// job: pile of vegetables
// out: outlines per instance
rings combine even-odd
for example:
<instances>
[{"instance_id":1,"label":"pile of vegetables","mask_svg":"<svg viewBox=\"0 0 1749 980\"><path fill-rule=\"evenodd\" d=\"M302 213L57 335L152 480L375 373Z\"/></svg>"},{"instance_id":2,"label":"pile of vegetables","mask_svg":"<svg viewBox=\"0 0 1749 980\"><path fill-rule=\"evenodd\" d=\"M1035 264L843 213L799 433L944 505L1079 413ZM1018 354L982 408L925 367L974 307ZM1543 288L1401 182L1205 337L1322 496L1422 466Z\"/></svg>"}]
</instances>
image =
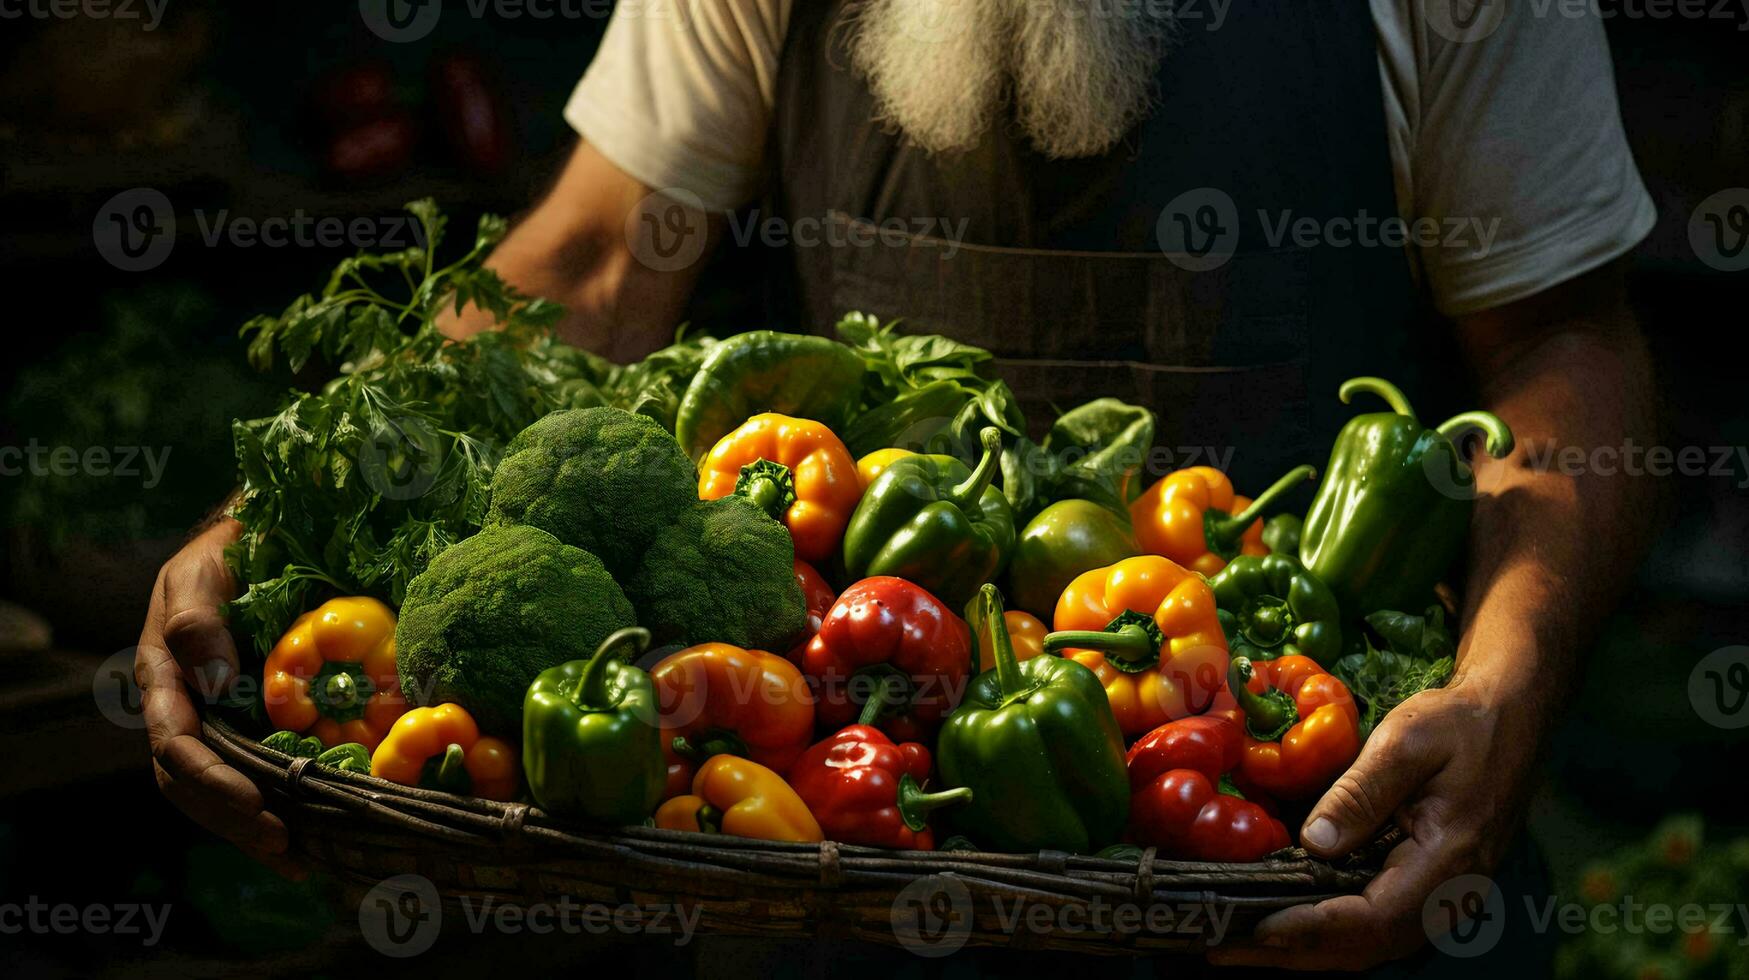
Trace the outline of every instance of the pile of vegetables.
<instances>
[{"instance_id":1,"label":"pile of vegetables","mask_svg":"<svg viewBox=\"0 0 1749 980\"><path fill-rule=\"evenodd\" d=\"M1380 394L1393 410L1356 417L1341 434L1307 516L1266 515L1316 472L1300 465L1252 499L1208 466L1146 478L1156 421L1147 409L1104 398L1064 411L1036 444L1012 393L989 373L989 352L850 314L832 339L759 330L722 339L689 337L637 364L615 367L546 337L552 307L516 294L479 263L502 226L489 219L459 262L437 263L442 219L418 204L429 248L347 262L320 295L248 327L257 360L327 361L339 372L317 389L294 392L276 417L236 424L245 536L230 557L247 588L232 613L262 644L272 746L387 779L498 799L523 798L579 822L926 850L948 831L977 847L1013 851L1155 846L1164 857L1242 862L1288 846L1291 825L1351 763L1374 726L1394 705L1450 676L1454 653L1441 595L1468 525L1475 481L1454 439L1480 429L1495 456L1511 450L1511 432L1483 412L1425 429L1399 391L1379 379L1356 379L1340 395ZM440 309L469 302L498 314L504 329L449 344L433 324ZM377 288L399 272L408 296L392 302Z\"/></svg>"}]
</instances>

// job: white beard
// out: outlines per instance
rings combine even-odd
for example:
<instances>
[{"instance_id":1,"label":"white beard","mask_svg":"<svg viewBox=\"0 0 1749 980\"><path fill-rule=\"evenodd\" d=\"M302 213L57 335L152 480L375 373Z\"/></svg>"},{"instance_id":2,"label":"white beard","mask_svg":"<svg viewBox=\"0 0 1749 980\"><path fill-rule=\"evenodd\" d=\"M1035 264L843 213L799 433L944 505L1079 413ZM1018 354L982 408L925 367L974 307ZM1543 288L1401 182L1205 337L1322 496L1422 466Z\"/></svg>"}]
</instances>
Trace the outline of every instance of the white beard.
<instances>
[{"instance_id":1,"label":"white beard","mask_svg":"<svg viewBox=\"0 0 1749 980\"><path fill-rule=\"evenodd\" d=\"M859 0L846 17L852 66L867 80L878 104L878 121L903 133L908 140L929 153L961 152L975 146L1011 102L1014 122L1039 152L1052 159L1094 156L1108 151L1152 109L1155 73L1172 37L1171 2L1123 0Z\"/></svg>"}]
</instances>

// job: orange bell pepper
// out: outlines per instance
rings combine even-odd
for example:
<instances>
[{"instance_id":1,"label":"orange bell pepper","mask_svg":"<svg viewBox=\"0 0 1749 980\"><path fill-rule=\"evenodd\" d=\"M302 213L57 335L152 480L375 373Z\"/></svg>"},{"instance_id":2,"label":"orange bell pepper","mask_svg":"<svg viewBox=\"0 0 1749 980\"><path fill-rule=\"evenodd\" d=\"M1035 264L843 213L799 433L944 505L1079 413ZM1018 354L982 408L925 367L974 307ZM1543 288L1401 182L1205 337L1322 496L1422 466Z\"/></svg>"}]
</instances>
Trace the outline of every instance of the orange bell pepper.
<instances>
[{"instance_id":1,"label":"orange bell pepper","mask_svg":"<svg viewBox=\"0 0 1749 980\"><path fill-rule=\"evenodd\" d=\"M263 676L263 699L268 716L276 728L311 735L329 748L356 741L372 751L408 707L401 692L396 666L396 615L386 604L369 597L335 598L300 616L267 654Z\"/></svg>"},{"instance_id":2,"label":"orange bell pepper","mask_svg":"<svg viewBox=\"0 0 1749 980\"><path fill-rule=\"evenodd\" d=\"M1006 610L1003 615L1017 663L1044 653L1044 641L1048 630L1044 623L1035 616L1020 610ZM978 644L979 672L995 669L994 651L988 644ZM974 643L978 639L974 632Z\"/></svg>"},{"instance_id":3,"label":"orange bell pepper","mask_svg":"<svg viewBox=\"0 0 1749 980\"><path fill-rule=\"evenodd\" d=\"M1084 573L1074 579L1060 597L1054 617L1055 630L1044 639L1044 652L1066 655L1094 671L1104 687L1124 736L1133 738L1170 721L1208 711L1225 684L1228 650L1212 591L1204 578L1158 555L1143 555Z\"/></svg>"},{"instance_id":4,"label":"orange bell pepper","mask_svg":"<svg viewBox=\"0 0 1749 980\"><path fill-rule=\"evenodd\" d=\"M770 413L754 416L719 441L705 459L700 471L699 497L707 501L740 492L790 528L797 557L812 563L832 557L865 489L854 459L831 429L818 422Z\"/></svg>"},{"instance_id":5,"label":"orange bell pepper","mask_svg":"<svg viewBox=\"0 0 1749 980\"><path fill-rule=\"evenodd\" d=\"M746 759L721 754L704 762L693 779L691 794L672 798L658 808L654 819L658 828L722 834L767 840L816 843L824 840L822 829L804 802L777 772Z\"/></svg>"},{"instance_id":6,"label":"orange bell pepper","mask_svg":"<svg viewBox=\"0 0 1749 980\"><path fill-rule=\"evenodd\" d=\"M1361 745L1358 711L1346 686L1307 656L1291 655L1254 663L1243 656L1232 659L1227 683L1246 719L1245 749L1235 779L1242 789L1253 787L1278 800L1303 800L1324 792L1357 756Z\"/></svg>"},{"instance_id":7,"label":"orange bell pepper","mask_svg":"<svg viewBox=\"0 0 1749 980\"><path fill-rule=\"evenodd\" d=\"M1260 556L1268 554L1260 515L1299 483L1316 476L1313 466L1296 467L1254 500L1236 494L1228 476L1214 467L1200 466L1180 470L1163 477L1129 505L1136 541L1144 552L1165 557L1206 577L1220 571L1231 559L1242 554Z\"/></svg>"},{"instance_id":8,"label":"orange bell pepper","mask_svg":"<svg viewBox=\"0 0 1749 980\"><path fill-rule=\"evenodd\" d=\"M521 772L516 751L509 743L491 736L482 736L472 716L459 705L448 703L436 706L411 709L396 722L371 756L371 775L404 785L425 787L507 802L516 796Z\"/></svg>"},{"instance_id":9,"label":"orange bell pepper","mask_svg":"<svg viewBox=\"0 0 1749 980\"><path fill-rule=\"evenodd\" d=\"M747 758L778 771L785 771L811 743L815 719L814 698L807 682L797 667L780 655L711 642L681 650L661 660L650 672L658 700L663 746L669 769L664 799L686 793L699 764L716 755L725 754Z\"/></svg>"}]
</instances>

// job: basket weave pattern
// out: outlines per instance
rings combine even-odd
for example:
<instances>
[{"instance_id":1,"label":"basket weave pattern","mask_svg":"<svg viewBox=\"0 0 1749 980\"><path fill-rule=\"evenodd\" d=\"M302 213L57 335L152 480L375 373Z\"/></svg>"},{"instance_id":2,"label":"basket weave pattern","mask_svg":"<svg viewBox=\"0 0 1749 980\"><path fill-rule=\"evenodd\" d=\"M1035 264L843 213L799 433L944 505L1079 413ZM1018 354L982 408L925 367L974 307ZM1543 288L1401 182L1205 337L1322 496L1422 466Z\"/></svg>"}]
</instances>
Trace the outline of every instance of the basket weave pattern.
<instances>
[{"instance_id":1,"label":"basket weave pattern","mask_svg":"<svg viewBox=\"0 0 1749 980\"><path fill-rule=\"evenodd\" d=\"M1048 851L1031 854L894 851L848 845L785 843L639 827L599 830L551 817L535 806L452 795L331 769L266 748L216 718L202 724L209 745L271 798L293 832L294 846L350 886L366 888L395 875L418 873L431 881L445 901L486 900L509 905L547 903L566 898L580 903L675 905L699 911L699 932L745 936L850 938L903 946L895 920L902 889L929 875L953 876L970 900L961 927L964 944L1115 954L1201 950L1212 940L1209 915L1228 916L1225 933L1243 936L1262 916L1291 906L1360 890L1373 877L1394 834L1332 866L1293 848L1256 863L1227 864L1162 860L1148 847L1136 863ZM1199 909L1209 914L1176 917L1168 929L1100 931L1014 928L1013 910L1019 902L1050 907L1049 922L1088 921L1056 912L1092 904Z\"/></svg>"}]
</instances>

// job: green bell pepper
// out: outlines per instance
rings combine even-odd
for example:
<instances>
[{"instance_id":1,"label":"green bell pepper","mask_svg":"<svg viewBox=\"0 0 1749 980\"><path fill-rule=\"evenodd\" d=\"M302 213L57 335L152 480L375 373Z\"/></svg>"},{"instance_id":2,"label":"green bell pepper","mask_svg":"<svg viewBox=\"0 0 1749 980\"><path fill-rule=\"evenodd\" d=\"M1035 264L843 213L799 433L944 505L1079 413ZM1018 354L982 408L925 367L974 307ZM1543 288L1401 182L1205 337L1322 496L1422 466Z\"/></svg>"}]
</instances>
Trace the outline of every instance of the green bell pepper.
<instances>
[{"instance_id":1,"label":"green bell pepper","mask_svg":"<svg viewBox=\"0 0 1749 980\"><path fill-rule=\"evenodd\" d=\"M1129 785L1122 734L1098 676L1072 659L1043 655L1017 662L1004 620L1000 595L994 586L986 584L966 612L975 636L989 638L996 666L975 678L939 733L937 762L946 787L972 787L972 799L955 814L956 826L999 851L1024 852L1050 849L1089 854L1115 842L1124 827L1129 808Z\"/></svg>"},{"instance_id":2,"label":"green bell pepper","mask_svg":"<svg viewBox=\"0 0 1749 980\"><path fill-rule=\"evenodd\" d=\"M1303 517L1293 514L1278 514L1266 520L1263 533L1263 542L1270 552L1277 554L1298 555L1304 527Z\"/></svg>"},{"instance_id":3,"label":"green bell pepper","mask_svg":"<svg viewBox=\"0 0 1749 980\"><path fill-rule=\"evenodd\" d=\"M609 635L591 659L566 662L540 673L527 691L523 715L523 765L535 801L551 813L620 825L640 823L650 816L659 801L666 781L666 764L662 751L654 686L647 672L620 661L621 654L635 657L649 645L651 633L640 627L627 627Z\"/></svg>"},{"instance_id":4,"label":"green bell pepper","mask_svg":"<svg viewBox=\"0 0 1749 980\"><path fill-rule=\"evenodd\" d=\"M1009 594L1017 606L1050 624L1062 592L1075 577L1087 571L1104 567L1140 554L1130 524L1107 508L1086 499L1069 499L1051 504L1034 517L1021 532L1008 569Z\"/></svg>"},{"instance_id":5,"label":"green bell pepper","mask_svg":"<svg viewBox=\"0 0 1749 980\"><path fill-rule=\"evenodd\" d=\"M983 456L975 471L949 455L916 455L894 461L869 486L849 522L843 539L844 565L852 581L871 576L896 576L918 584L954 609L964 605L980 586L1001 574L1015 542L1014 516L1006 497L993 484L1001 448L1000 430L992 426L982 430Z\"/></svg>"},{"instance_id":6,"label":"green bell pepper","mask_svg":"<svg viewBox=\"0 0 1749 980\"><path fill-rule=\"evenodd\" d=\"M827 338L770 331L754 331L733 336L712 347L686 389L675 417L674 435L693 462L700 462L719 440L754 415L771 412L818 421L835 431L847 421L862 395L865 366L862 358L854 349Z\"/></svg>"},{"instance_id":7,"label":"green bell pepper","mask_svg":"<svg viewBox=\"0 0 1749 980\"><path fill-rule=\"evenodd\" d=\"M1332 592L1293 555L1272 554L1265 556L1237 556L1208 581L1217 603L1217 615L1228 641L1231 656L1263 661L1286 655L1306 655L1329 670L1344 653L1340 608Z\"/></svg>"},{"instance_id":8,"label":"green bell pepper","mask_svg":"<svg viewBox=\"0 0 1749 980\"><path fill-rule=\"evenodd\" d=\"M1385 399L1394 411L1361 415L1351 420L1338 436L1322 483L1306 516L1299 554L1307 569L1332 589L1348 622L1380 609L1419 609L1431 602L1435 585L1448 573L1464 546L1474 505L1475 477L1455 440L1475 429L1486 435L1485 450L1494 459L1509 455L1515 443L1510 429L1496 416L1481 411L1463 413L1432 429L1421 426L1401 391L1382 379L1366 377L1349 380L1339 389L1345 404L1357 393L1374 393Z\"/></svg>"}]
</instances>

